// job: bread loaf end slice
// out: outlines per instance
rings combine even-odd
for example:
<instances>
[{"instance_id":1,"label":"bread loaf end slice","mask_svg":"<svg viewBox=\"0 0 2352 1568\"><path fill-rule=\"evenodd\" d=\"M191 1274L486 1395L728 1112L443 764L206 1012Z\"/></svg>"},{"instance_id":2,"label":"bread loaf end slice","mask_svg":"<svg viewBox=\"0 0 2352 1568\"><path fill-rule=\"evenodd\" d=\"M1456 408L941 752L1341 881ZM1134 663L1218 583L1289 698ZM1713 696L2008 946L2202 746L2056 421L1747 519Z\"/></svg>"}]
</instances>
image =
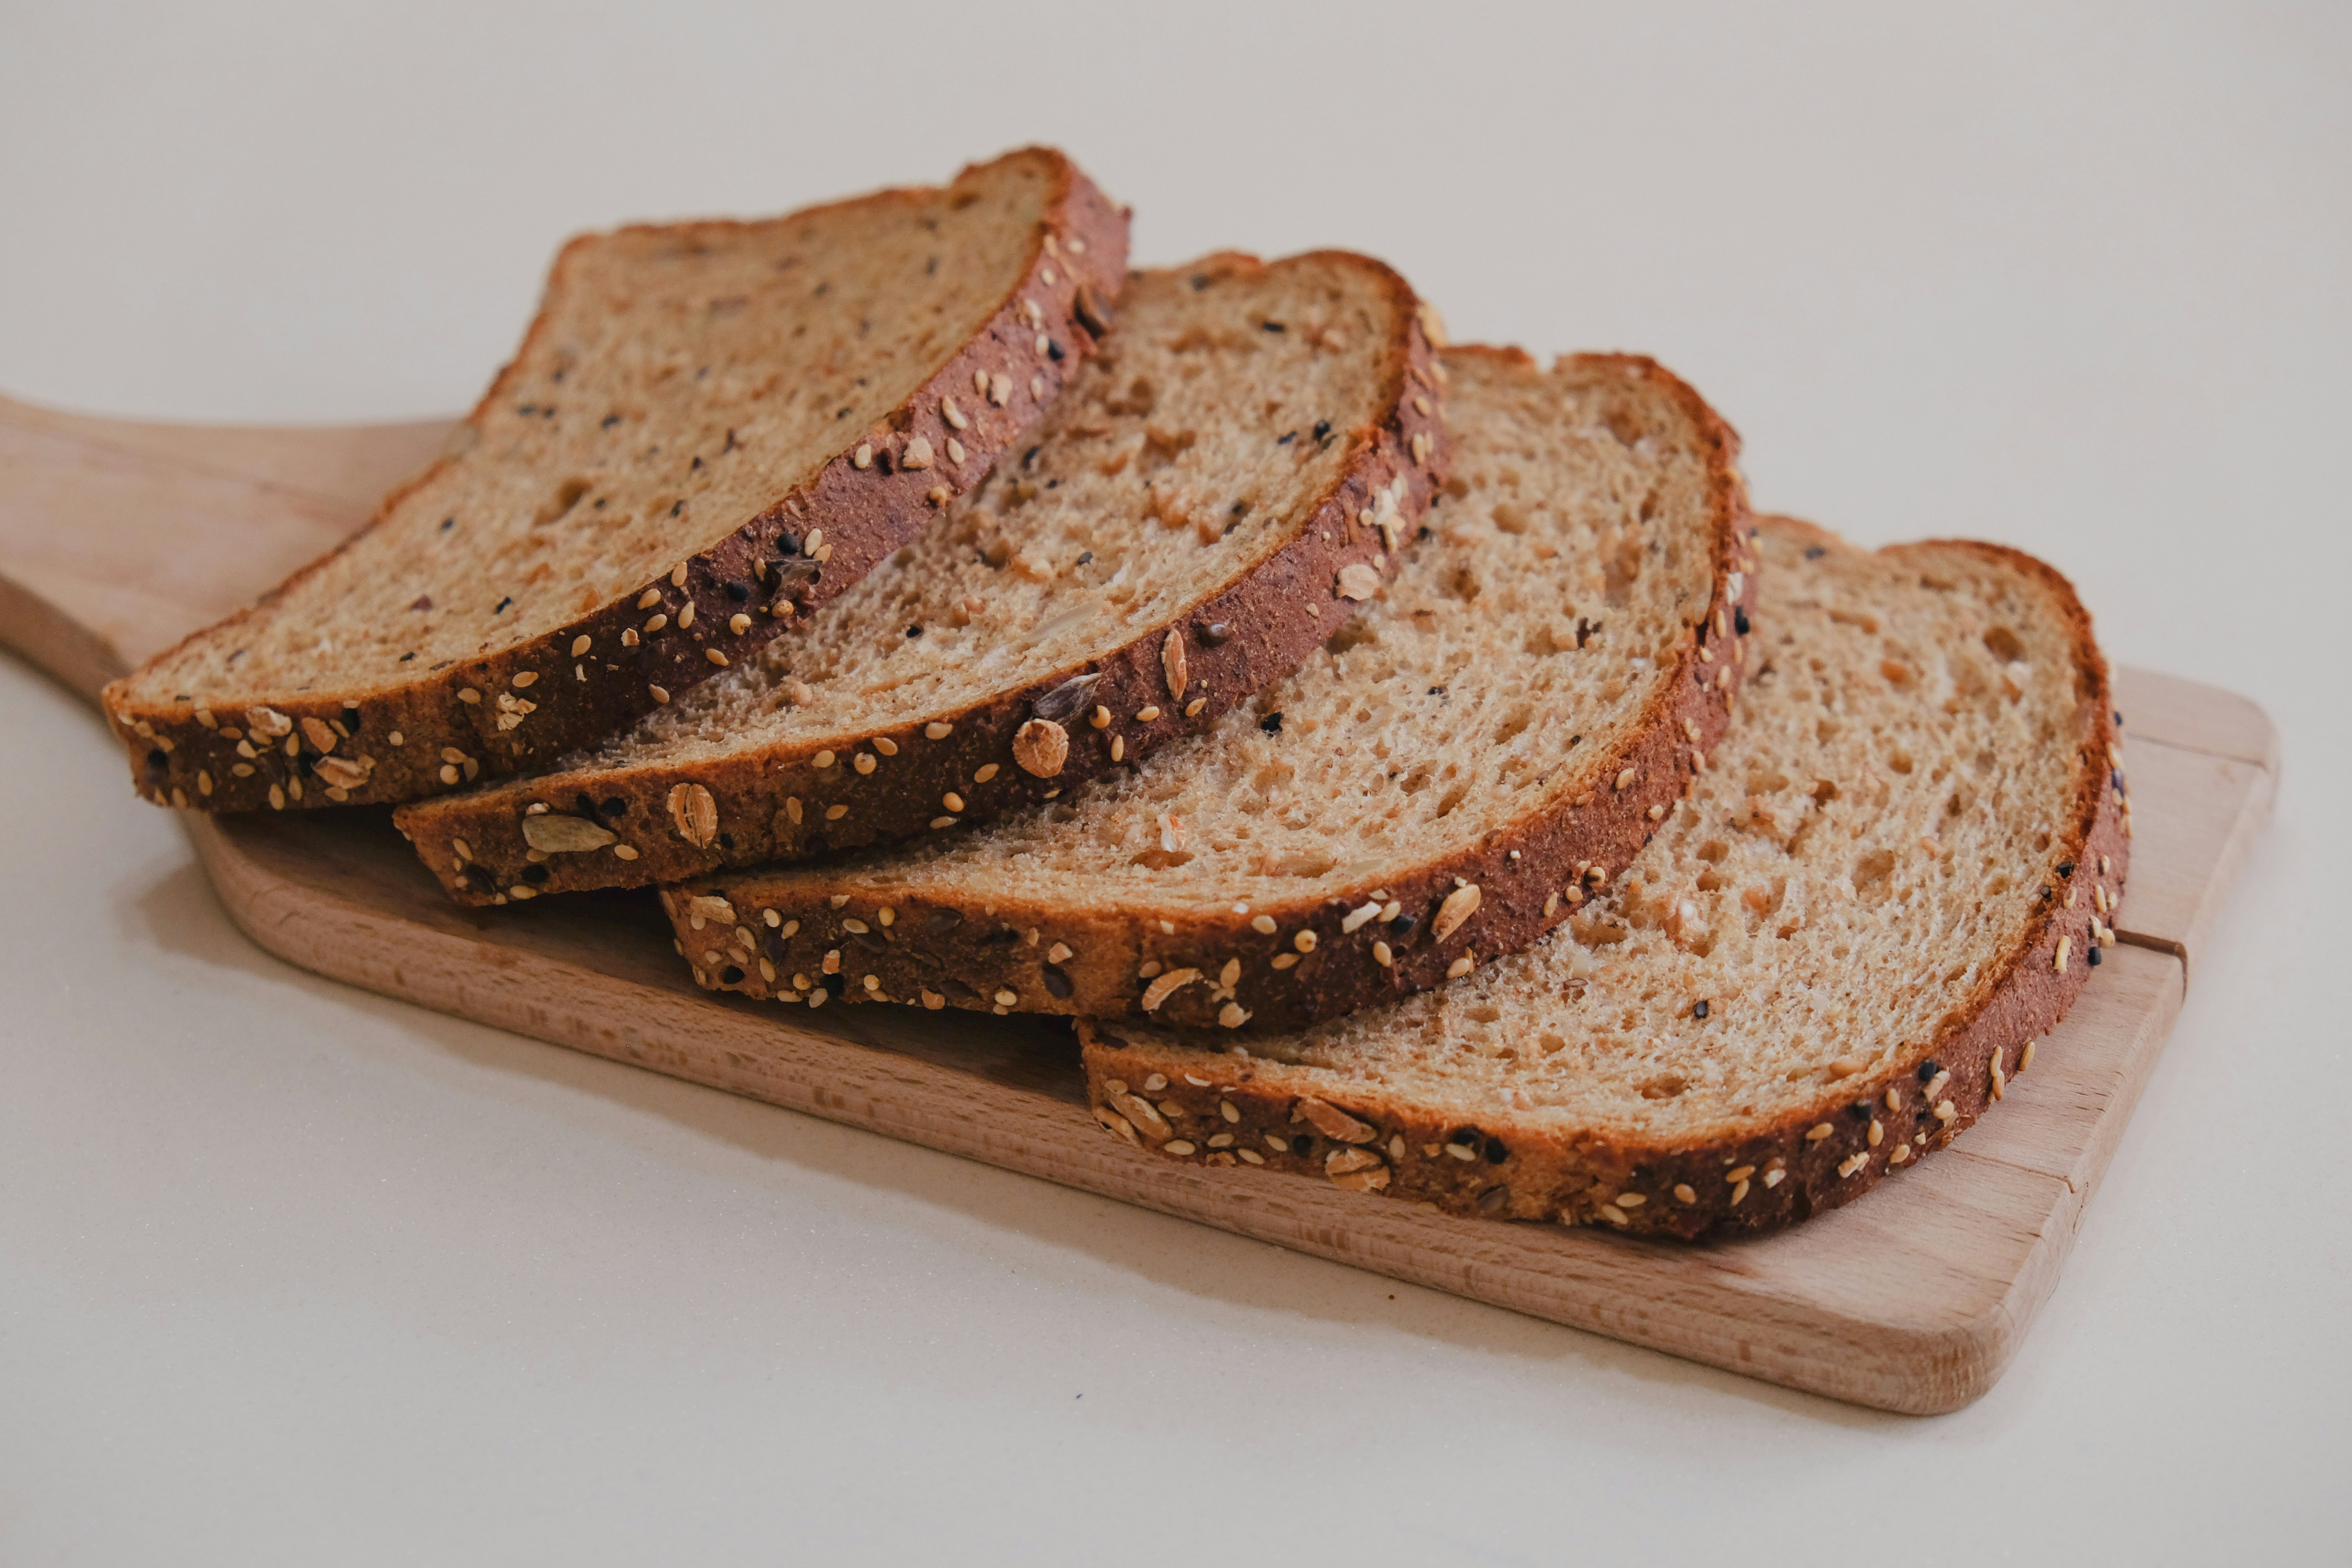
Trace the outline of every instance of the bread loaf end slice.
<instances>
[{"instance_id":1,"label":"bread loaf end slice","mask_svg":"<svg viewBox=\"0 0 2352 1568\"><path fill-rule=\"evenodd\" d=\"M1435 992L1293 1035L1239 1040L1111 1018L1079 1025L1091 1106L1109 1131L1193 1163L1264 1165L1480 1217L1550 1221L1674 1237L1778 1227L1843 1204L1948 1144L2009 1089L2101 962L2127 868L2131 822L2107 676L2084 610L2058 574L2016 551L1946 542L1864 552L1798 523L1766 521L1760 664L1735 726L1682 809L1626 871L1542 944Z\"/></svg>"},{"instance_id":2,"label":"bread loaf end slice","mask_svg":"<svg viewBox=\"0 0 2352 1568\"><path fill-rule=\"evenodd\" d=\"M439 463L388 498L369 527L238 615L188 638L106 689L103 703L146 799L208 811L397 802L545 765L667 703L793 628L915 533L1034 425L1103 332L1124 273L1127 218L1061 153L1030 149L967 170L946 188L896 190L771 220L646 226L574 239L558 256L535 323ZM781 584L764 567L781 554L809 567Z\"/></svg>"},{"instance_id":3,"label":"bread loaf end slice","mask_svg":"<svg viewBox=\"0 0 2352 1568\"><path fill-rule=\"evenodd\" d=\"M951 837L995 814L1059 797L1094 775L1128 771L1158 748L1206 727L1316 650L1394 571L1449 460L1440 385L1421 304L1394 271L1363 256L1324 251L1270 263L1230 254L1129 279L1115 330L1031 441L895 560L814 618L810 627L557 772L404 807L397 821L451 893L475 903L688 877L725 866L801 858L911 837Z\"/></svg>"},{"instance_id":4,"label":"bread loaf end slice","mask_svg":"<svg viewBox=\"0 0 2352 1568\"><path fill-rule=\"evenodd\" d=\"M1748 658L1756 573L1735 435L1691 387L1645 358L1575 355L1547 370L1516 350L1448 351L1454 472L1411 562L1299 670L1153 762L974 833L810 868L764 868L697 880L667 897L683 943L707 982L758 995L811 1000L821 955L839 951L851 998L1098 1016L1144 1014L1163 1023L1278 1032L1441 984L1538 940L1626 866L1667 816L1720 738ZM759 953L695 937L694 924L726 907L758 927ZM853 941L887 911L895 927L887 941Z\"/></svg>"}]
</instances>

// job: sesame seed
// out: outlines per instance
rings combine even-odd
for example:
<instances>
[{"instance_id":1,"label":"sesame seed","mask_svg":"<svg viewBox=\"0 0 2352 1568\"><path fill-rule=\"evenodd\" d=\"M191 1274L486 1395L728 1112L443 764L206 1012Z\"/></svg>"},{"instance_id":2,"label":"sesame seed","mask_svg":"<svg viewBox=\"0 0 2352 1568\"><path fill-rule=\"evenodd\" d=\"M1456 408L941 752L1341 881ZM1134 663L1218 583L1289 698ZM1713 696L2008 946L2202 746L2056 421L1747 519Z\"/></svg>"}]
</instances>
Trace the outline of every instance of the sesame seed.
<instances>
[{"instance_id":1,"label":"sesame seed","mask_svg":"<svg viewBox=\"0 0 2352 1568\"><path fill-rule=\"evenodd\" d=\"M1736 1182L1730 1199L1731 1205L1735 1206L1744 1200L1749 1190L1749 1182L1744 1177Z\"/></svg>"},{"instance_id":2,"label":"sesame seed","mask_svg":"<svg viewBox=\"0 0 2352 1568\"><path fill-rule=\"evenodd\" d=\"M1775 1187L1786 1177L1787 1173L1784 1169L1776 1167L1765 1173L1763 1178L1765 1185L1768 1189Z\"/></svg>"},{"instance_id":3,"label":"sesame seed","mask_svg":"<svg viewBox=\"0 0 2352 1568\"><path fill-rule=\"evenodd\" d=\"M1373 945L1372 953L1376 963L1384 968L1392 966L1393 955L1389 944L1382 941L1376 940Z\"/></svg>"},{"instance_id":4,"label":"sesame seed","mask_svg":"<svg viewBox=\"0 0 2352 1568\"><path fill-rule=\"evenodd\" d=\"M2071 938L2062 936L2058 943L2054 959L2054 968L2057 973L2064 973L2067 969L2071 945Z\"/></svg>"},{"instance_id":5,"label":"sesame seed","mask_svg":"<svg viewBox=\"0 0 2352 1568\"><path fill-rule=\"evenodd\" d=\"M961 466L966 459L966 450L959 440L951 437L945 441L945 448L950 460L954 465Z\"/></svg>"},{"instance_id":6,"label":"sesame seed","mask_svg":"<svg viewBox=\"0 0 2352 1568\"><path fill-rule=\"evenodd\" d=\"M1122 762L1124 753L1124 736L1118 736L1112 739L1109 750L1111 760L1115 763Z\"/></svg>"},{"instance_id":7,"label":"sesame seed","mask_svg":"<svg viewBox=\"0 0 2352 1568\"><path fill-rule=\"evenodd\" d=\"M730 630L735 635L740 636L748 631L751 624L750 617L747 614L738 613L731 616L729 622Z\"/></svg>"},{"instance_id":8,"label":"sesame seed","mask_svg":"<svg viewBox=\"0 0 2352 1568\"><path fill-rule=\"evenodd\" d=\"M994 778L999 771L999 764L992 763L982 765L975 771L973 777L974 783L982 784L990 782Z\"/></svg>"},{"instance_id":9,"label":"sesame seed","mask_svg":"<svg viewBox=\"0 0 2352 1568\"><path fill-rule=\"evenodd\" d=\"M960 813L965 809L965 804L962 797L957 793L950 792L942 796L942 803L948 811Z\"/></svg>"},{"instance_id":10,"label":"sesame seed","mask_svg":"<svg viewBox=\"0 0 2352 1568\"><path fill-rule=\"evenodd\" d=\"M1471 953L1465 952L1451 963L1445 973L1449 980L1461 978L1470 973L1475 966L1475 956Z\"/></svg>"},{"instance_id":11,"label":"sesame seed","mask_svg":"<svg viewBox=\"0 0 2352 1568\"><path fill-rule=\"evenodd\" d=\"M824 814L825 818L828 822L839 820L847 815L849 808L846 805L837 804L827 807Z\"/></svg>"},{"instance_id":12,"label":"sesame seed","mask_svg":"<svg viewBox=\"0 0 2352 1568\"><path fill-rule=\"evenodd\" d=\"M861 775L871 774L877 766L877 760L871 753L861 752L855 755L853 765L856 771Z\"/></svg>"},{"instance_id":13,"label":"sesame seed","mask_svg":"<svg viewBox=\"0 0 2352 1568\"><path fill-rule=\"evenodd\" d=\"M1615 780L1615 788L1620 791L1627 789L1638 777L1635 768L1628 767L1620 772Z\"/></svg>"},{"instance_id":14,"label":"sesame seed","mask_svg":"<svg viewBox=\"0 0 2352 1568\"><path fill-rule=\"evenodd\" d=\"M1318 934L1311 930L1302 930L1294 936L1293 944L1299 953L1304 954L1313 952L1318 943Z\"/></svg>"},{"instance_id":15,"label":"sesame seed","mask_svg":"<svg viewBox=\"0 0 2352 1568\"><path fill-rule=\"evenodd\" d=\"M1939 1121L1948 1124L1957 1118L1957 1108L1953 1101L1948 1099L1939 1102L1935 1106L1934 1113Z\"/></svg>"},{"instance_id":16,"label":"sesame seed","mask_svg":"<svg viewBox=\"0 0 2352 1568\"><path fill-rule=\"evenodd\" d=\"M575 637L571 647L571 656L576 658L587 653L592 646L592 638L585 634Z\"/></svg>"},{"instance_id":17,"label":"sesame seed","mask_svg":"<svg viewBox=\"0 0 2352 1568\"><path fill-rule=\"evenodd\" d=\"M1882 1122L1874 1118L1870 1122L1867 1138L1868 1144L1873 1147L1878 1146L1883 1142L1884 1131Z\"/></svg>"},{"instance_id":18,"label":"sesame seed","mask_svg":"<svg viewBox=\"0 0 2352 1568\"><path fill-rule=\"evenodd\" d=\"M940 816L930 820L928 826L932 830L940 830L954 826L959 818L953 816Z\"/></svg>"},{"instance_id":19,"label":"sesame seed","mask_svg":"<svg viewBox=\"0 0 2352 1568\"><path fill-rule=\"evenodd\" d=\"M1252 929L1263 935L1273 935L1277 928L1276 923L1271 916L1261 914L1254 918L1251 922Z\"/></svg>"},{"instance_id":20,"label":"sesame seed","mask_svg":"<svg viewBox=\"0 0 2352 1568\"><path fill-rule=\"evenodd\" d=\"M1228 960L1220 971L1219 983L1222 987L1230 988L1236 984L1241 973L1241 964L1238 957Z\"/></svg>"},{"instance_id":21,"label":"sesame seed","mask_svg":"<svg viewBox=\"0 0 2352 1568\"><path fill-rule=\"evenodd\" d=\"M666 689L658 685L649 685L648 689L656 704L667 704L670 700L670 694Z\"/></svg>"},{"instance_id":22,"label":"sesame seed","mask_svg":"<svg viewBox=\"0 0 2352 1568\"><path fill-rule=\"evenodd\" d=\"M640 595L635 605L639 610L650 609L659 603L661 598L660 590L656 587L648 587Z\"/></svg>"},{"instance_id":23,"label":"sesame seed","mask_svg":"<svg viewBox=\"0 0 2352 1568\"><path fill-rule=\"evenodd\" d=\"M1160 716L1160 710L1155 705L1150 705L1139 710L1135 716L1137 721L1146 723L1157 721Z\"/></svg>"},{"instance_id":24,"label":"sesame seed","mask_svg":"<svg viewBox=\"0 0 2352 1568\"><path fill-rule=\"evenodd\" d=\"M835 754L830 748L818 751L812 760L814 767L821 770L832 767L835 761Z\"/></svg>"},{"instance_id":25,"label":"sesame seed","mask_svg":"<svg viewBox=\"0 0 2352 1568\"><path fill-rule=\"evenodd\" d=\"M1831 1123L1824 1121L1815 1125L1806 1132L1805 1138L1808 1142L1818 1142L1831 1136L1834 1130Z\"/></svg>"},{"instance_id":26,"label":"sesame seed","mask_svg":"<svg viewBox=\"0 0 2352 1568\"><path fill-rule=\"evenodd\" d=\"M647 619L643 628L646 635L656 634L665 629L668 624L668 618L666 614L657 613Z\"/></svg>"},{"instance_id":27,"label":"sesame seed","mask_svg":"<svg viewBox=\"0 0 2352 1568\"><path fill-rule=\"evenodd\" d=\"M1090 718L1090 723L1097 729L1108 728L1112 721L1113 717L1107 706L1097 705Z\"/></svg>"},{"instance_id":28,"label":"sesame seed","mask_svg":"<svg viewBox=\"0 0 2352 1568\"><path fill-rule=\"evenodd\" d=\"M725 668L730 662L727 655L713 647L704 649L706 659L715 666Z\"/></svg>"},{"instance_id":29,"label":"sesame seed","mask_svg":"<svg viewBox=\"0 0 2352 1568\"><path fill-rule=\"evenodd\" d=\"M461 701L469 704L478 704L481 700L481 693L476 689L470 686L460 689L457 694Z\"/></svg>"},{"instance_id":30,"label":"sesame seed","mask_svg":"<svg viewBox=\"0 0 2352 1568\"><path fill-rule=\"evenodd\" d=\"M860 470L870 469L873 462L874 450L871 443L863 443L856 449L852 458L854 467Z\"/></svg>"},{"instance_id":31,"label":"sesame seed","mask_svg":"<svg viewBox=\"0 0 2352 1568\"><path fill-rule=\"evenodd\" d=\"M1284 971L1297 964L1299 956L1294 952L1283 952L1276 954L1271 961L1271 966L1277 971Z\"/></svg>"},{"instance_id":32,"label":"sesame seed","mask_svg":"<svg viewBox=\"0 0 2352 1568\"><path fill-rule=\"evenodd\" d=\"M690 627L696 616L697 605L690 600L680 608L677 623L682 630Z\"/></svg>"},{"instance_id":33,"label":"sesame seed","mask_svg":"<svg viewBox=\"0 0 2352 1568\"><path fill-rule=\"evenodd\" d=\"M2036 1042L2030 1039L2025 1043L2019 1060L2018 1071L2024 1070L2032 1065L2036 1050Z\"/></svg>"}]
</instances>

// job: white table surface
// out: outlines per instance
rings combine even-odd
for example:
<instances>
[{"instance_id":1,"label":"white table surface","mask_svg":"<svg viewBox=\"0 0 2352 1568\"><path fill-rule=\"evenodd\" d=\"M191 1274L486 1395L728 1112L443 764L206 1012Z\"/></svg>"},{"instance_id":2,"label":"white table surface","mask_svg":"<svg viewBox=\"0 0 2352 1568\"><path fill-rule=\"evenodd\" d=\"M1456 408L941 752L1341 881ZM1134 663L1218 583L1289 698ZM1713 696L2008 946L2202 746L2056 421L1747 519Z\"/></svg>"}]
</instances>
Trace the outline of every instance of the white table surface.
<instances>
[{"instance_id":1,"label":"white table surface","mask_svg":"<svg viewBox=\"0 0 2352 1568\"><path fill-rule=\"evenodd\" d=\"M2352 13L2339 7L2181 18L2127 6L1901 20L1886 12L1342 6L1278 21L1250 5L749 7L632 18L601 6L75 7L0 3L0 391L87 411L207 420L365 421L459 410L515 343L551 250L569 230L646 216L776 210L1052 139L1135 207L1138 259L1342 244L1386 255L1445 308L1458 337L1650 350L1695 380L1743 430L1758 498L1870 540L1971 532L2037 550L2077 582L2113 657L2252 693L2284 727L2288 765L2278 807L2057 1291L2004 1383L1968 1411L1924 1421L1845 1408L374 998L285 967L228 926L170 817L135 803L95 717L18 662L0 666L0 1563L19 1563L1015 1562L2343 1562L2352 1521L2347 1019L2347 432L2352 426Z\"/></svg>"}]
</instances>

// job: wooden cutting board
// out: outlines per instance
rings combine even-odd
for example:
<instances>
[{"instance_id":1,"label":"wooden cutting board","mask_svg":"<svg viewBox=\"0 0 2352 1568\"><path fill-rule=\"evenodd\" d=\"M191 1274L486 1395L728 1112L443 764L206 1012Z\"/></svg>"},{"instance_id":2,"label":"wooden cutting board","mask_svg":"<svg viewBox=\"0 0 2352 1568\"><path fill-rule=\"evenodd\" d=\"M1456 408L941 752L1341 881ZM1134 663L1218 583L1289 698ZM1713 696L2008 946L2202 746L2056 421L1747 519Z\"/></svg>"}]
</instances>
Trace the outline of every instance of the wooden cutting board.
<instances>
[{"instance_id":1,"label":"wooden cutting board","mask_svg":"<svg viewBox=\"0 0 2352 1568\"><path fill-rule=\"evenodd\" d=\"M184 820L224 905L256 942L292 963L384 994L1771 1381L1890 1410L1931 1414L1968 1404L1999 1378L2048 1292L2175 1017L2195 960L2271 805L2278 763L2273 730L2253 703L2217 689L2126 668L2117 678L2137 827L2122 941L2001 1106L1947 1152L1851 1205L1780 1236L1687 1247L1546 1226L1465 1223L1389 1200L1245 1168L1207 1170L1151 1156L1102 1132L1087 1113L1074 1038L1050 1021L874 1006L790 1011L699 991L677 960L650 894L602 895L478 911L450 906L379 811ZM434 455L447 425L310 430L202 429L67 416L0 399L0 638L87 697L108 679L269 586L362 521L377 496ZM151 811L125 788L116 811Z\"/></svg>"}]
</instances>

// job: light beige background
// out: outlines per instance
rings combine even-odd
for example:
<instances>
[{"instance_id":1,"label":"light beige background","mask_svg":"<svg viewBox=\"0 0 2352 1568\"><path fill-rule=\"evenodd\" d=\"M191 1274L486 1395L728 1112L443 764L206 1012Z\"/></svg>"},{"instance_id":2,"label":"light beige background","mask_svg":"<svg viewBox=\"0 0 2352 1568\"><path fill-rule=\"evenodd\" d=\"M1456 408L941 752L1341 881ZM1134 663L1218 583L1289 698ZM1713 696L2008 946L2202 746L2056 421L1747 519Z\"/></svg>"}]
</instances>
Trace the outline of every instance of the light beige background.
<instances>
[{"instance_id":1,"label":"light beige background","mask_svg":"<svg viewBox=\"0 0 2352 1568\"><path fill-rule=\"evenodd\" d=\"M2005 1384L1968 1412L1928 1422L1852 1411L420 1012L313 980L252 950L221 918L170 820L131 800L97 722L20 663L0 668L0 1549L6 1563L1020 1562L2342 1561L2352 1374L2347 1040L2346 428L2352 424L2352 12L1971 6L1940 18L1883 7L1074 6L42 6L0 0L0 392L89 411L206 420L370 420L459 410L518 340L548 257L570 230L647 216L776 210L1052 139L1137 208L1138 259L1339 244L1384 254L1444 306L1459 337L1653 351L1703 388L1744 432L1758 499L1869 540L1978 533L2041 552L2076 580L2114 657L2255 694L2285 731L2282 801L2060 1289Z\"/></svg>"}]
</instances>

